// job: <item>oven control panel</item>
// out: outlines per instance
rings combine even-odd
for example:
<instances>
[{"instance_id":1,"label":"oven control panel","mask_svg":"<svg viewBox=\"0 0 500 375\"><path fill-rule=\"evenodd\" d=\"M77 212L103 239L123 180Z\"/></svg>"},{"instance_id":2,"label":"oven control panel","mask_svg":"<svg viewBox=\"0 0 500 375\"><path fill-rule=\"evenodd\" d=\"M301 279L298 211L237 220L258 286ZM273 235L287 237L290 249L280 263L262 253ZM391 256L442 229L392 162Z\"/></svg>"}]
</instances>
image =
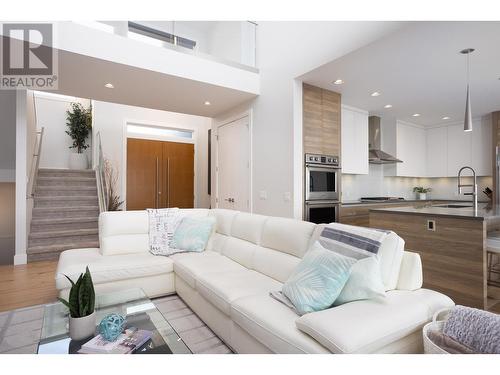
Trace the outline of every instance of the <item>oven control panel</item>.
<instances>
[{"instance_id":1,"label":"oven control panel","mask_svg":"<svg viewBox=\"0 0 500 375\"><path fill-rule=\"evenodd\" d=\"M339 160L338 156L325 155L315 154L306 154L305 157L305 163L308 164L316 164L333 166L338 167L339 165Z\"/></svg>"}]
</instances>

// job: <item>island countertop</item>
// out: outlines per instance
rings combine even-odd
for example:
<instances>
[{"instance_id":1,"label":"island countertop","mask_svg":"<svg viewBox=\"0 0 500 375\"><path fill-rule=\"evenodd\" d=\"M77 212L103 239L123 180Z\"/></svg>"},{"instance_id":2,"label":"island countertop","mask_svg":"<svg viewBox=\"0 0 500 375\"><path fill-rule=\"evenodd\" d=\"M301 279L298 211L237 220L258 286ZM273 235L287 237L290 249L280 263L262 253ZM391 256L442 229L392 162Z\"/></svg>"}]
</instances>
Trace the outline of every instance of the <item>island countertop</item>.
<instances>
[{"instance_id":1,"label":"island countertop","mask_svg":"<svg viewBox=\"0 0 500 375\"><path fill-rule=\"evenodd\" d=\"M447 204L441 204L429 206L421 207L416 206L394 207L374 208L370 209L370 212L378 212L415 215L425 215L427 216L432 215L445 217L478 220L500 220L500 206L483 203L478 203L478 209L476 213L472 207L473 206L467 207L457 208L443 207ZM459 205L472 204L469 202L460 202Z\"/></svg>"}]
</instances>

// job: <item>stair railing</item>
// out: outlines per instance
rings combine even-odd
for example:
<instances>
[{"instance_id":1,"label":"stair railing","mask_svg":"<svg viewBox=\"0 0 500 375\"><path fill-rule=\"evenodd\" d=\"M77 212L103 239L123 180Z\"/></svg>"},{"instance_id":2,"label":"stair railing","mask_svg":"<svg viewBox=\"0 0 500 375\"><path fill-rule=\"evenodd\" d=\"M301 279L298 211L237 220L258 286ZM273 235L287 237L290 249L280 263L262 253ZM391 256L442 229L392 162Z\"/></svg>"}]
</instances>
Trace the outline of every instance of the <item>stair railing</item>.
<instances>
[{"instance_id":1,"label":"stair railing","mask_svg":"<svg viewBox=\"0 0 500 375\"><path fill-rule=\"evenodd\" d=\"M36 138L34 146L34 150L32 156L32 160L30 174L29 174L27 190L29 192L27 198L34 197L36 189L36 185L38 174L39 168L39 164L44 131L44 127L40 127L42 128L36 132Z\"/></svg>"},{"instance_id":2,"label":"stair railing","mask_svg":"<svg viewBox=\"0 0 500 375\"><path fill-rule=\"evenodd\" d=\"M98 191L99 207L100 212L105 212L108 208L107 183L106 179L105 160L103 155L101 137L99 131L96 136L97 141L98 163L96 167L96 174Z\"/></svg>"}]
</instances>

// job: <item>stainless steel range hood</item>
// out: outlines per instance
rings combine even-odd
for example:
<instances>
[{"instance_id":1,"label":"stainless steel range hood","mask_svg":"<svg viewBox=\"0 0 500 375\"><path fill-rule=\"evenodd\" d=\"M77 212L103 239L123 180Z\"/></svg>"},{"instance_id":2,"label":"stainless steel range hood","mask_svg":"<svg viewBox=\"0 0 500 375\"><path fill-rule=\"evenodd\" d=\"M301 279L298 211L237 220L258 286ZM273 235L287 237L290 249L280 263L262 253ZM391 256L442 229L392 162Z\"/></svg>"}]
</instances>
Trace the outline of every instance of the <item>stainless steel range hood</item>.
<instances>
[{"instance_id":1,"label":"stainless steel range hood","mask_svg":"<svg viewBox=\"0 0 500 375\"><path fill-rule=\"evenodd\" d=\"M395 157L381 150L381 121L380 117L376 116L369 116L369 163L376 164L388 164L401 163L402 161Z\"/></svg>"}]
</instances>

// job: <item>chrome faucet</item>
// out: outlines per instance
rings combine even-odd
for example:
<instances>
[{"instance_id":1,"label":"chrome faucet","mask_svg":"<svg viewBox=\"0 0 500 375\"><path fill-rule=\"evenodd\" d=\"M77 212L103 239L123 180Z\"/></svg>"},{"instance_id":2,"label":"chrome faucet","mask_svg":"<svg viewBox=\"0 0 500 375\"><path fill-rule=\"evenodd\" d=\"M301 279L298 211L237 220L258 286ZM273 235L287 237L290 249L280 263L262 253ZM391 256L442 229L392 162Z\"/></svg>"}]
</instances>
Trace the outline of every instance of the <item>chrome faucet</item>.
<instances>
[{"instance_id":1,"label":"chrome faucet","mask_svg":"<svg viewBox=\"0 0 500 375\"><path fill-rule=\"evenodd\" d=\"M473 204L474 212L477 213L477 183L476 174L473 168L472 168L468 166L464 166L459 170L458 175L458 194L462 194L462 188L467 187L471 187L473 192L463 193L463 195L471 195ZM472 171L473 175L473 184L461 184L461 174L464 169L468 169Z\"/></svg>"}]
</instances>

